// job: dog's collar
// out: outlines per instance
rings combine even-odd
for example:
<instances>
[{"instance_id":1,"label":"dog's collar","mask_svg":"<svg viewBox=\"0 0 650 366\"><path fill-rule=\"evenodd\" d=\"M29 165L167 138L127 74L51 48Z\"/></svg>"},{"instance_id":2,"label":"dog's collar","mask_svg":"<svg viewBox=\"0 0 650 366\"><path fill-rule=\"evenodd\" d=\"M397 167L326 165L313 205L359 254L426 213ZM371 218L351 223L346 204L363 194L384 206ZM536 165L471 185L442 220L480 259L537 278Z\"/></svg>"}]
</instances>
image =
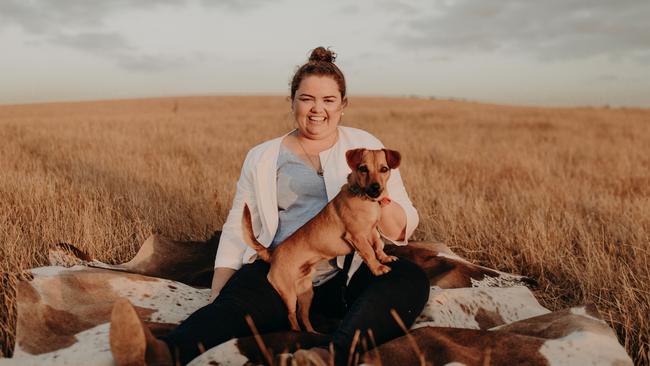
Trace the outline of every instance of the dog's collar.
<instances>
[{"instance_id":1,"label":"dog's collar","mask_svg":"<svg viewBox=\"0 0 650 366\"><path fill-rule=\"evenodd\" d=\"M369 198L357 183L353 185L349 185L349 192L356 196L364 198Z\"/></svg>"}]
</instances>

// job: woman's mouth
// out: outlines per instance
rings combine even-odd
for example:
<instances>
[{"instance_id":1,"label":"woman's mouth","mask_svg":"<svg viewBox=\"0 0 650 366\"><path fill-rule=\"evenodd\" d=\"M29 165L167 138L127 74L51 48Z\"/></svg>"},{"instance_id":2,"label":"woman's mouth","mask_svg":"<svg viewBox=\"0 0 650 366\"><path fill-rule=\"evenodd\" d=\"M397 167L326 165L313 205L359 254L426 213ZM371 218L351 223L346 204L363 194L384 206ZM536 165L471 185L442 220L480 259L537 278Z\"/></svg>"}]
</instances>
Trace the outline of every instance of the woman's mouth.
<instances>
[{"instance_id":1,"label":"woman's mouth","mask_svg":"<svg viewBox=\"0 0 650 366\"><path fill-rule=\"evenodd\" d=\"M323 116L309 116L308 119L311 122L321 122L325 121L326 118Z\"/></svg>"}]
</instances>

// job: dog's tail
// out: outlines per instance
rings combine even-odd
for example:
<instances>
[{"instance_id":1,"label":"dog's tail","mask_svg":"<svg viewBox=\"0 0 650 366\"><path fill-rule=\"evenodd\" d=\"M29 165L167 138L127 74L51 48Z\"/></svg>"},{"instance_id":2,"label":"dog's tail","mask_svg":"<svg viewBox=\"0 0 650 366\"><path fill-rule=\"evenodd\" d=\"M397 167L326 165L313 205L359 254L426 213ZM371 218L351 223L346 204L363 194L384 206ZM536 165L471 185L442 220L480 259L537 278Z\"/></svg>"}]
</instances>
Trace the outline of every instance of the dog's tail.
<instances>
[{"instance_id":1,"label":"dog's tail","mask_svg":"<svg viewBox=\"0 0 650 366\"><path fill-rule=\"evenodd\" d=\"M244 207L242 219L242 223L243 237L245 242L252 248L256 251L259 258L267 262L270 262L271 253L270 250L257 241L253 231L251 214L249 208L245 203Z\"/></svg>"}]
</instances>

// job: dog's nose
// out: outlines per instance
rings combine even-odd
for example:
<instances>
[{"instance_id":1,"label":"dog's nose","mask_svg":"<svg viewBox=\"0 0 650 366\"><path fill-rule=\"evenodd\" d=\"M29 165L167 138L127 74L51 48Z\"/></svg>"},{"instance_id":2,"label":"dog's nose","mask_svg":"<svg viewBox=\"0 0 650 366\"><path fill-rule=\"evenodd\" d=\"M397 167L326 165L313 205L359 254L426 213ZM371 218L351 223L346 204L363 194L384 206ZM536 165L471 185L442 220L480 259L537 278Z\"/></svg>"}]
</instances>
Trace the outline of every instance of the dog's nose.
<instances>
[{"instance_id":1,"label":"dog's nose","mask_svg":"<svg viewBox=\"0 0 650 366\"><path fill-rule=\"evenodd\" d=\"M376 198L380 195L381 191L381 187L380 184L376 183L373 183L369 185L366 191L367 194L372 198Z\"/></svg>"}]
</instances>

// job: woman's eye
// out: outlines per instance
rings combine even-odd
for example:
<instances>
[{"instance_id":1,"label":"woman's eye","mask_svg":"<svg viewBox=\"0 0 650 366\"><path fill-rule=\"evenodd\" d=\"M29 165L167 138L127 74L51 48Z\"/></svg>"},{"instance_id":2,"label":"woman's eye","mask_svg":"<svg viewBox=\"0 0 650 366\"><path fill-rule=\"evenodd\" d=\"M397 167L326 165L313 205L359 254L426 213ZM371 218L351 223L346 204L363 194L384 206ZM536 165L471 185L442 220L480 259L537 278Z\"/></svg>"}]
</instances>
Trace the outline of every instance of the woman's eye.
<instances>
[{"instance_id":1,"label":"woman's eye","mask_svg":"<svg viewBox=\"0 0 650 366\"><path fill-rule=\"evenodd\" d=\"M361 166L357 169L362 173L368 173L368 168L365 166Z\"/></svg>"}]
</instances>

